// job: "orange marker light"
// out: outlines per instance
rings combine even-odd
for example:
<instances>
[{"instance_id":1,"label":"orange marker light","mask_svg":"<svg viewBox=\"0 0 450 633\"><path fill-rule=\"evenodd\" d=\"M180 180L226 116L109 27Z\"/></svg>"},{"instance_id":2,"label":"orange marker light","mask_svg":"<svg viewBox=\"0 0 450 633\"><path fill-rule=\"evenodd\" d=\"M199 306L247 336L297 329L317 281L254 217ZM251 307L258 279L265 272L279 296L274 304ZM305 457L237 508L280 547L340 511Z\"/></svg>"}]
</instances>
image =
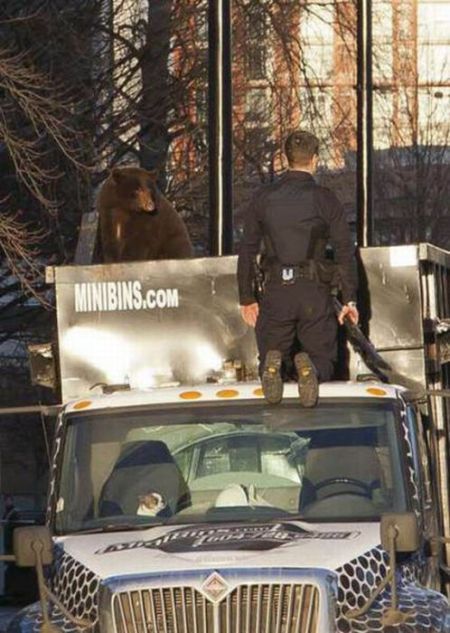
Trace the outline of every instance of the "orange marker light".
<instances>
[{"instance_id":1,"label":"orange marker light","mask_svg":"<svg viewBox=\"0 0 450 633\"><path fill-rule=\"evenodd\" d=\"M253 395L260 397L264 396L262 388L257 388L253 391Z\"/></svg>"},{"instance_id":2,"label":"orange marker light","mask_svg":"<svg viewBox=\"0 0 450 633\"><path fill-rule=\"evenodd\" d=\"M90 400L83 400L74 404L73 409L77 410L81 410L86 408L90 406L92 403L92 401Z\"/></svg>"},{"instance_id":3,"label":"orange marker light","mask_svg":"<svg viewBox=\"0 0 450 633\"><path fill-rule=\"evenodd\" d=\"M221 390L216 393L216 396L220 398L232 398L237 397L240 393L236 390L232 389L223 389L225 390Z\"/></svg>"},{"instance_id":4,"label":"orange marker light","mask_svg":"<svg viewBox=\"0 0 450 633\"><path fill-rule=\"evenodd\" d=\"M186 400L193 400L201 398L202 394L201 392L197 391L187 391L179 394L179 398Z\"/></svg>"},{"instance_id":5,"label":"orange marker light","mask_svg":"<svg viewBox=\"0 0 450 633\"><path fill-rule=\"evenodd\" d=\"M375 387L371 387L366 389L367 393L371 394L369 395L379 396L383 396L387 395L387 393L384 389Z\"/></svg>"}]
</instances>

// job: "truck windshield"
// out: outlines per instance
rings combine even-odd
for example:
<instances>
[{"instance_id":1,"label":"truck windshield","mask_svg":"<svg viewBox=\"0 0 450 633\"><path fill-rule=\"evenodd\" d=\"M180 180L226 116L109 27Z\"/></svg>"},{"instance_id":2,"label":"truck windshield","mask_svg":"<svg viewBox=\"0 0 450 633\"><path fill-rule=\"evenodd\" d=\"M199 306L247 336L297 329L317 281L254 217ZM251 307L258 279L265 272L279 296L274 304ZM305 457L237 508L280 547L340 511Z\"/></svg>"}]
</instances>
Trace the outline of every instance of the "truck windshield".
<instances>
[{"instance_id":1,"label":"truck windshield","mask_svg":"<svg viewBox=\"0 0 450 633\"><path fill-rule=\"evenodd\" d=\"M351 402L321 402L316 409L304 409L292 404L270 407L264 404L238 403L191 407L170 405L163 408L111 409L69 416L57 491L55 528L57 533L102 529L131 529L161 523L219 522L298 518L308 521L376 520L381 513L404 511L407 505L394 401L355 400Z\"/></svg>"}]
</instances>

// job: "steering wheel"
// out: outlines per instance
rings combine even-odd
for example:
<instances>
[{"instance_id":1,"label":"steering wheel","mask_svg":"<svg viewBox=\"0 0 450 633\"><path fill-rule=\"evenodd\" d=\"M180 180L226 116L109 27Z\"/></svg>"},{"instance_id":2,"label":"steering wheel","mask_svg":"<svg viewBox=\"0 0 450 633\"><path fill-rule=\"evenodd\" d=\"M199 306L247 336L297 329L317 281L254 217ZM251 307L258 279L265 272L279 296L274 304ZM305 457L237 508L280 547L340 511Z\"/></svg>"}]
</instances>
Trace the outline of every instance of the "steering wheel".
<instances>
[{"instance_id":1,"label":"steering wheel","mask_svg":"<svg viewBox=\"0 0 450 633\"><path fill-rule=\"evenodd\" d=\"M334 496L352 494L372 499L372 491L370 485L363 481L348 477L343 476L341 477L333 477L325 479L314 485L316 491L331 485L338 484L348 484L362 489L361 491L357 491L350 493L347 491L339 491L323 496L322 499L328 498Z\"/></svg>"}]
</instances>

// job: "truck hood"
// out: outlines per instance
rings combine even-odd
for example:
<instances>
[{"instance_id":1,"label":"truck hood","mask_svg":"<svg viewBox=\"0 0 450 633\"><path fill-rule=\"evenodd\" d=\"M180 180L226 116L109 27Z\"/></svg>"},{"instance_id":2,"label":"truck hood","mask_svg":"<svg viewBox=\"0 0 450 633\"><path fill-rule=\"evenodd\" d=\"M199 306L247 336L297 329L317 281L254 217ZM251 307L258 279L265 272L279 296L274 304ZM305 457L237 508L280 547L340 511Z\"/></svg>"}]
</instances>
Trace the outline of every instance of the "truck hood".
<instances>
[{"instance_id":1,"label":"truck hood","mask_svg":"<svg viewBox=\"0 0 450 633\"><path fill-rule=\"evenodd\" d=\"M140 531L133 531L59 537L56 541L58 548L102 579L184 571L195 569L228 568L255 568L268 567L304 569L317 568L335 570L380 544L379 523L365 523L307 524L295 521L285 521L277 523L224 525L210 525L160 526Z\"/></svg>"}]
</instances>

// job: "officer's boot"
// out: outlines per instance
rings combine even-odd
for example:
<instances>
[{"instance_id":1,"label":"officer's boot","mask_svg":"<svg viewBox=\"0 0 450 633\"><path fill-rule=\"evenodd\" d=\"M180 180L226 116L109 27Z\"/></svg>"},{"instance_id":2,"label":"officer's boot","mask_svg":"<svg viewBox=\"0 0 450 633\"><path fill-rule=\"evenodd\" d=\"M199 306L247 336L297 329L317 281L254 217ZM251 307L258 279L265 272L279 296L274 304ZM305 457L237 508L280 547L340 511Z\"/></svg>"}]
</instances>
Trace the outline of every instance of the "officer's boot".
<instances>
[{"instance_id":1,"label":"officer's boot","mask_svg":"<svg viewBox=\"0 0 450 633\"><path fill-rule=\"evenodd\" d=\"M301 404L305 407L313 407L317 404L319 391L318 379L316 370L308 354L302 352L295 354L294 361L298 376L298 390Z\"/></svg>"},{"instance_id":2,"label":"officer's boot","mask_svg":"<svg viewBox=\"0 0 450 633\"><path fill-rule=\"evenodd\" d=\"M281 375L281 370L282 356L280 352L276 350L271 350L266 355L263 367L262 379L262 388L266 401L272 404L277 404L281 402L283 393L283 383Z\"/></svg>"}]
</instances>

